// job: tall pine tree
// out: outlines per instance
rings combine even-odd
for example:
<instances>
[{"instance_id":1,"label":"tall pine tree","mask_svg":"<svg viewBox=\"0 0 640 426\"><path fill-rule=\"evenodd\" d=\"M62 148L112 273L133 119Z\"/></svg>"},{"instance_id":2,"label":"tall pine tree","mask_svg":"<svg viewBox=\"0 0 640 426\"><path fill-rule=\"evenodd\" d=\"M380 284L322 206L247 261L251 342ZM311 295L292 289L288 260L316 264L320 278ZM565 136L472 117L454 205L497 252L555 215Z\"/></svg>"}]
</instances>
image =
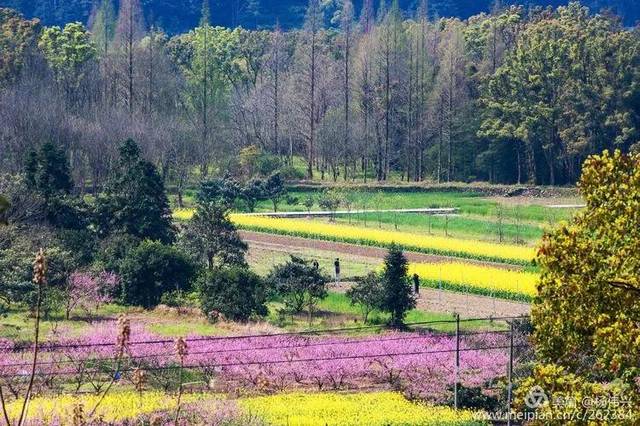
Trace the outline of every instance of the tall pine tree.
<instances>
[{"instance_id":1,"label":"tall pine tree","mask_svg":"<svg viewBox=\"0 0 640 426\"><path fill-rule=\"evenodd\" d=\"M99 197L97 204L98 228L102 235L114 232L123 232L142 239L158 240L164 243L169 243L173 241L175 236L171 220L171 213L163 182L154 165L142 158L139 147L133 140L129 139L120 146L119 150L120 158L117 166L112 172L110 180L103 195Z\"/></svg>"},{"instance_id":2,"label":"tall pine tree","mask_svg":"<svg viewBox=\"0 0 640 426\"><path fill-rule=\"evenodd\" d=\"M383 281L384 294L381 306L383 310L391 314L390 324L397 327L402 327L407 311L416 307L416 300L414 296L407 276L408 268L408 261L404 255L402 249L398 246L394 244L390 248L384 260Z\"/></svg>"}]
</instances>

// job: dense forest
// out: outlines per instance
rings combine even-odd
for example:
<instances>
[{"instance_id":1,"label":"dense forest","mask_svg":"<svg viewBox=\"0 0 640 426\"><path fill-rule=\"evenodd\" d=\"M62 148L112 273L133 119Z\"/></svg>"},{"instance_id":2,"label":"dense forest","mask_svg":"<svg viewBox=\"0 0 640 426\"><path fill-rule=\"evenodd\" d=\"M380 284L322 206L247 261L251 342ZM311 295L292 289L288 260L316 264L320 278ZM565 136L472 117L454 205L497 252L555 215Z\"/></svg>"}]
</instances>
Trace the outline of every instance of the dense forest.
<instances>
[{"instance_id":1,"label":"dense forest","mask_svg":"<svg viewBox=\"0 0 640 426\"><path fill-rule=\"evenodd\" d=\"M293 28L301 26L304 20L307 0L211 0L212 24L231 27L241 26L248 29L264 28L273 29L278 22L282 28ZM26 16L39 18L45 25L63 25L69 22L79 21L84 23L90 21L98 9L99 0L0 0L0 7L6 7L18 10ZM146 21L160 27L170 35L185 32L198 25L200 17L201 0L141 0L141 4ZM428 0L429 16L433 18L439 16L465 18L484 12L488 12L496 6L522 4L527 7L544 6L556 7L567 4L568 0ZM595 11L609 10L622 17L626 26L633 26L640 18L640 4L635 0L584 0L583 4ZM420 0L400 0L399 4L405 16L411 16L419 6ZM342 0L321 0L323 7L333 11L340 9ZM354 0L354 6L358 11L363 5L363 0ZM378 9L380 1L374 0L374 8ZM114 0L117 6L118 0Z\"/></svg>"},{"instance_id":2,"label":"dense forest","mask_svg":"<svg viewBox=\"0 0 640 426\"><path fill-rule=\"evenodd\" d=\"M202 4L198 27L174 36L147 22L141 0L122 0L117 9L111 0L101 0L87 27L74 21L63 26L46 26L11 9L0 9L0 169L18 173L35 149L50 141L66 152L77 187L87 190L100 188L117 157L117 145L130 137L138 142L145 156L158 166L163 179L180 190L195 178L218 174L267 175L279 169L289 178L320 178L329 180L486 181L512 183L564 184L576 181L582 161L590 154L607 148L634 149L640 127L640 32L625 28L620 19L610 14L594 14L578 3L551 9L505 6L466 19L434 17L423 0L412 13L403 12L397 1L376 7L368 0L358 9L348 0L336 5L310 0L300 29L251 30L213 26L208 1Z\"/></svg>"}]
</instances>

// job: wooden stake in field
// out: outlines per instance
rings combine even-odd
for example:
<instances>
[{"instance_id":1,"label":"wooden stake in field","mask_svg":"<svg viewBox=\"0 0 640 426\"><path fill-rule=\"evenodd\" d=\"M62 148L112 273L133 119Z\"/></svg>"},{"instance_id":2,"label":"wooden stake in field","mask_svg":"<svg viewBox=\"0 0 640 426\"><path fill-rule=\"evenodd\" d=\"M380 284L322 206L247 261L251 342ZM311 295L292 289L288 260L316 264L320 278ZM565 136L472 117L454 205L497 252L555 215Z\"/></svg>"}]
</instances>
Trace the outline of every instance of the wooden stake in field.
<instances>
[{"instance_id":1,"label":"wooden stake in field","mask_svg":"<svg viewBox=\"0 0 640 426\"><path fill-rule=\"evenodd\" d=\"M456 313L456 347L455 370L454 393L454 406L456 410L458 410L459 404L458 398L459 380L460 355L460 315Z\"/></svg>"}]
</instances>

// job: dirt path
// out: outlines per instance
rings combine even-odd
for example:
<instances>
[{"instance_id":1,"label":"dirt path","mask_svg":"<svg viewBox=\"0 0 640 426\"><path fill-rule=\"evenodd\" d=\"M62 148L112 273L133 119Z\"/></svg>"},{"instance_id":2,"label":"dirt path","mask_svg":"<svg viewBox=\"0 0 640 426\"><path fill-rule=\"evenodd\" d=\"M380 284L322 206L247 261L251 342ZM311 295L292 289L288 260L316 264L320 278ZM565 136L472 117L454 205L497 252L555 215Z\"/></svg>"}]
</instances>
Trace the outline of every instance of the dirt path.
<instances>
[{"instance_id":1,"label":"dirt path","mask_svg":"<svg viewBox=\"0 0 640 426\"><path fill-rule=\"evenodd\" d=\"M356 256L376 259L381 261L387 253L386 249L382 248L330 241L309 239L305 238L248 231L240 231L241 237L249 244L269 245L275 248L292 248L321 250L347 254ZM459 261L461 259L452 257L439 255L431 255L422 253L406 251L405 255L410 262L423 263L437 263L449 261ZM469 263L487 265L494 267L508 269L521 269L516 266L497 263L480 261L469 259L464 259L464 263Z\"/></svg>"}]
</instances>

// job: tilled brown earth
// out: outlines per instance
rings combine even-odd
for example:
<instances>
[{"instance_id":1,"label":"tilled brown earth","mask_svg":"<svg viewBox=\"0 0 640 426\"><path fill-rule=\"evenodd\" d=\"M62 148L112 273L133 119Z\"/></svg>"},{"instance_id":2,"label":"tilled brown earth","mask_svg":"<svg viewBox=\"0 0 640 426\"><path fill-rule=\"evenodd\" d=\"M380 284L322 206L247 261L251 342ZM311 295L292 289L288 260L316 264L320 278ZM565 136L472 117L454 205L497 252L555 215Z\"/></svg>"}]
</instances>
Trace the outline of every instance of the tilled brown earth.
<instances>
[{"instance_id":1,"label":"tilled brown earth","mask_svg":"<svg viewBox=\"0 0 640 426\"><path fill-rule=\"evenodd\" d=\"M242 230L240 233L243 240L250 244L258 244L296 248L304 248L327 251L377 259L382 260L387 253L386 249L382 248L330 241L310 239L305 238L249 231ZM460 261L460 259L447 256L437 255L431 255L422 253L406 251L405 255L410 262L429 263L436 263L450 261ZM469 263L487 265L494 267L508 269L520 269L516 266L468 259L464 259L464 263Z\"/></svg>"},{"instance_id":2,"label":"tilled brown earth","mask_svg":"<svg viewBox=\"0 0 640 426\"><path fill-rule=\"evenodd\" d=\"M418 300L418 308L429 312L459 313L463 318L497 316L508 316L529 315L531 305L507 300L472 294L467 294L443 290L422 288ZM250 248L271 249L277 251L285 251L289 250L298 252L304 249L340 253L359 258L368 258L376 262L381 262L388 250L380 248L351 244L301 238L246 231L241 231L242 238L249 244ZM455 259L449 257L410 252L405 252L410 262L441 262ZM343 283L339 286L331 285L333 291L344 292L353 283ZM509 268L511 266L477 261L469 261L465 259L465 262L483 264L488 264L492 266Z\"/></svg>"}]
</instances>

